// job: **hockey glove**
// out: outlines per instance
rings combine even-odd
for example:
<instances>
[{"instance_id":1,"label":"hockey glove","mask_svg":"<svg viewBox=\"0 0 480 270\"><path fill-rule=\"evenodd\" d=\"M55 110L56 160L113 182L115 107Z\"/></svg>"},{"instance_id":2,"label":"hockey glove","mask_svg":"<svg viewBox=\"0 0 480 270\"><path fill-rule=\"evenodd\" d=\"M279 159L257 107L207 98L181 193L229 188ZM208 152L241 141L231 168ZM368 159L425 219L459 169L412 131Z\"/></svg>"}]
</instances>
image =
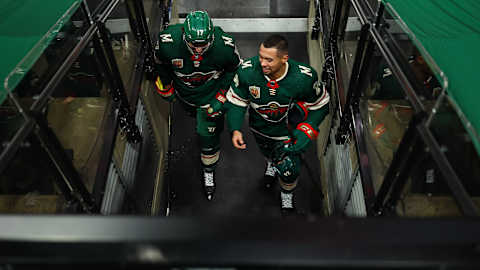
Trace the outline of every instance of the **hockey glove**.
<instances>
[{"instance_id":1,"label":"hockey glove","mask_svg":"<svg viewBox=\"0 0 480 270\"><path fill-rule=\"evenodd\" d=\"M283 150L288 153L300 153L305 151L310 146L312 141L315 140L318 135L318 131L312 128L310 124L304 122L299 124L295 130L293 130L292 134L294 138L289 139L291 140L284 141L285 145Z\"/></svg>"},{"instance_id":2,"label":"hockey glove","mask_svg":"<svg viewBox=\"0 0 480 270\"><path fill-rule=\"evenodd\" d=\"M217 117L223 113L223 106L226 100L226 99L225 95L227 91L223 89L220 89L213 100L210 102L209 106L206 111L208 117L213 118Z\"/></svg>"},{"instance_id":3,"label":"hockey glove","mask_svg":"<svg viewBox=\"0 0 480 270\"><path fill-rule=\"evenodd\" d=\"M174 99L174 89L172 83L171 83L165 87L164 86L159 76L158 76L156 82L155 80L155 84L157 92L158 93L166 100L170 102L172 102Z\"/></svg>"}]
</instances>

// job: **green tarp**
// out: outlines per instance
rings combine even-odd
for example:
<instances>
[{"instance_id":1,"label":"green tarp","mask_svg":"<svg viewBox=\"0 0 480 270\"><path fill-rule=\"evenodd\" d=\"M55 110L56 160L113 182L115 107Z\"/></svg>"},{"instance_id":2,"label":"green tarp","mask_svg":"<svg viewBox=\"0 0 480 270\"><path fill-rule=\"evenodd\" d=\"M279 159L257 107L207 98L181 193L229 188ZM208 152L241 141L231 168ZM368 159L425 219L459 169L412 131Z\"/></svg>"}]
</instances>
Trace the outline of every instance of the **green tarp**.
<instances>
[{"instance_id":1,"label":"green tarp","mask_svg":"<svg viewBox=\"0 0 480 270\"><path fill-rule=\"evenodd\" d=\"M480 152L479 138L480 130L480 73L477 69L480 63L480 0L383 0L386 6L387 11L396 18L395 14L403 21L409 30L412 40L417 40L425 49L439 68L436 73L439 81L443 83L443 76L447 79L446 87L448 94L458 106L461 111L460 116L465 115L462 119L475 144L476 148Z\"/></svg>"},{"instance_id":2,"label":"green tarp","mask_svg":"<svg viewBox=\"0 0 480 270\"><path fill-rule=\"evenodd\" d=\"M46 1L38 0L0 0L0 51L1 55L0 74L1 83L0 92L0 104L3 102L8 92L14 89L26 73L32 66L58 32L58 31L70 18L80 5L81 0L50 0Z\"/></svg>"}]
</instances>

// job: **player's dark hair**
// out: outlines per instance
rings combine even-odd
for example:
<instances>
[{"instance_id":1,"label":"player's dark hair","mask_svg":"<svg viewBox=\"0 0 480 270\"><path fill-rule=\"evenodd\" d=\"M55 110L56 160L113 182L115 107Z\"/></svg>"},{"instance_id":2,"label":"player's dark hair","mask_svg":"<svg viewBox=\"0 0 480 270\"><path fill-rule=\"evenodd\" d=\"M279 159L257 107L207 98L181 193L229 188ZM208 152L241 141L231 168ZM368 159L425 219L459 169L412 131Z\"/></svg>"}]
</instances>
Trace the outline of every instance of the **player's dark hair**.
<instances>
[{"instance_id":1,"label":"player's dark hair","mask_svg":"<svg viewBox=\"0 0 480 270\"><path fill-rule=\"evenodd\" d=\"M288 43L286 39L282 36L277 34L273 34L275 35L271 35L265 39L262 43L265 48L276 48L278 51L280 55L287 54L288 54Z\"/></svg>"}]
</instances>

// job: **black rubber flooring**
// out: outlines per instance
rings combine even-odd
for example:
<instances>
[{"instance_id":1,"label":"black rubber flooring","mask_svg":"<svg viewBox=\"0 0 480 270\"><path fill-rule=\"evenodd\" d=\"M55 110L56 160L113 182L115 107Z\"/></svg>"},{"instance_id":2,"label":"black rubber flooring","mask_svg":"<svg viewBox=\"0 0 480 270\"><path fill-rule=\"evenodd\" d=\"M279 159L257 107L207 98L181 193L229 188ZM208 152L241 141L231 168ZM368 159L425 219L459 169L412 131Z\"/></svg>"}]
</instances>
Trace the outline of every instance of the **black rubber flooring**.
<instances>
[{"instance_id":1,"label":"black rubber flooring","mask_svg":"<svg viewBox=\"0 0 480 270\"><path fill-rule=\"evenodd\" d=\"M231 144L229 132L225 131L222 136L221 149L221 156L216 171L217 190L212 201L206 199L203 192L201 178L201 168L199 156L200 152L197 137L194 133L194 119L187 116L179 105L175 104L173 109L174 121L171 138L172 142L168 173L168 178L170 182L170 216L177 216L264 216L281 217L278 186L268 191L264 189L261 182L265 167L265 162L249 131L244 132L247 146L246 150L235 149ZM318 168L315 164L316 156L314 146L304 155L304 160L308 160L307 165L302 167L300 179L295 195L299 215L322 215L322 206Z\"/></svg>"},{"instance_id":2,"label":"black rubber flooring","mask_svg":"<svg viewBox=\"0 0 480 270\"><path fill-rule=\"evenodd\" d=\"M208 201L203 193L201 177L200 151L197 137L195 133L195 121L185 113L179 104L174 103L172 113L172 121L169 163L167 174L170 192L170 216L196 216L200 217L211 216L246 216L281 217L278 185L268 192L264 189L261 182L265 168L265 161L247 127L244 126L243 131L247 146L247 150L238 150L232 146L229 133L226 128L222 135L220 159L216 171L216 192L212 201ZM319 168L316 153L316 147L312 146L303 157L307 164L302 167L299 183L295 193L299 216L322 215L322 196L320 187ZM245 58L256 55L260 42L265 38L267 34L236 34L240 54ZM300 44L295 44L299 49L290 49L292 58L299 61L308 62L304 33L290 33L286 36L290 41L299 40L304 42Z\"/></svg>"}]
</instances>

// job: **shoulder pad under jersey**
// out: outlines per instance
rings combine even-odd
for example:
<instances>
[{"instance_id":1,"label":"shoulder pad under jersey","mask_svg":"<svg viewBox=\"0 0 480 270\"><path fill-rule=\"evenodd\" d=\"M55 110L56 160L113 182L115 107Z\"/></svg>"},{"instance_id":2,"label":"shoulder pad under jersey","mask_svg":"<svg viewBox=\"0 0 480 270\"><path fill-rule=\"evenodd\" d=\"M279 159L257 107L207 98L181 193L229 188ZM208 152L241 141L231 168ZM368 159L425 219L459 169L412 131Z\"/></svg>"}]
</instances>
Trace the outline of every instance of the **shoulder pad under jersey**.
<instances>
[{"instance_id":1,"label":"shoulder pad under jersey","mask_svg":"<svg viewBox=\"0 0 480 270\"><path fill-rule=\"evenodd\" d=\"M215 38L215 42L217 46L228 47L234 49L235 47L235 42L234 38L230 35L224 32L219 26L215 26L214 32Z\"/></svg>"},{"instance_id":2,"label":"shoulder pad under jersey","mask_svg":"<svg viewBox=\"0 0 480 270\"><path fill-rule=\"evenodd\" d=\"M258 58L256 57L251 57L253 58L246 59L242 62L241 67L242 70L253 70L255 66L258 62Z\"/></svg>"},{"instance_id":3,"label":"shoulder pad under jersey","mask_svg":"<svg viewBox=\"0 0 480 270\"><path fill-rule=\"evenodd\" d=\"M169 26L163 31L159 33L159 43L162 44L168 44L180 41L182 37L182 24L174 24L176 25L171 25Z\"/></svg>"}]
</instances>

